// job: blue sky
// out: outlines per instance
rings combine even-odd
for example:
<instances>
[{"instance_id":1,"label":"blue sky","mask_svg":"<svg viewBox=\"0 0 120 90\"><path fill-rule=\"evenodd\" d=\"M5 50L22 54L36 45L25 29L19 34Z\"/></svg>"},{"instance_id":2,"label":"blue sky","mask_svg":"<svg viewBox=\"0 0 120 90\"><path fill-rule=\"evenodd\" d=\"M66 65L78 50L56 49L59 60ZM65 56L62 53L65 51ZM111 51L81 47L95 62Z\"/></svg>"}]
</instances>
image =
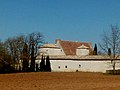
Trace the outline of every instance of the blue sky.
<instances>
[{"instance_id":1,"label":"blue sky","mask_svg":"<svg viewBox=\"0 0 120 90\"><path fill-rule=\"evenodd\" d=\"M0 0L0 39L4 41L5 39L22 34L27 34L33 32L41 32L45 37L46 42L53 43L54 43L55 39L70 40L75 41L79 41L96 43L100 42L101 38L101 34L106 30L109 32L111 24L120 26L120 0Z\"/></svg>"}]
</instances>

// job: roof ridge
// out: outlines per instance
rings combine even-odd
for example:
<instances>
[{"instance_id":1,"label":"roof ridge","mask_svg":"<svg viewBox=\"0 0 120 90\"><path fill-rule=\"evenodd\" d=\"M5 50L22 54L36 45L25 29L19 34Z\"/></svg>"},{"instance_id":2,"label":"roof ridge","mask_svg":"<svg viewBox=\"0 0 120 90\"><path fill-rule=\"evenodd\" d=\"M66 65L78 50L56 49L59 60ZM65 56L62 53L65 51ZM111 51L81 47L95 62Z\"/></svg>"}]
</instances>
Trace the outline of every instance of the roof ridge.
<instances>
[{"instance_id":1,"label":"roof ridge","mask_svg":"<svg viewBox=\"0 0 120 90\"><path fill-rule=\"evenodd\" d=\"M91 42L85 42L75 41L65 40L61 40L59 41L68 42L79 43L87 43L91 44Z\"/></svg>"}]
</instances>

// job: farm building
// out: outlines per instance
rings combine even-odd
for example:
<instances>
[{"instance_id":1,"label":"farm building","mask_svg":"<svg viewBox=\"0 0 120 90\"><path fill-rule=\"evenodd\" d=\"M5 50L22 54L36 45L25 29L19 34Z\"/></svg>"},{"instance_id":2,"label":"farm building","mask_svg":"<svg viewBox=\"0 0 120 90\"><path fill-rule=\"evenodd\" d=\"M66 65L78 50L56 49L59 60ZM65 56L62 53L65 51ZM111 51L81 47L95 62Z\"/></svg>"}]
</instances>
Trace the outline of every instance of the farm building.
<instances>
[{"instance_id":1,"label":"farm building","mask_svg":"<svg viewBox=\"0 0 120 90\"><path fill-rule=\"evenodd\" d=\"M79 55L77 56L85 55L89 55L92 50L92 44L90 43L83 42L79 42L65 41L58 39L57 39L55 44L44 44L44 45L40 47L40 53L42 54L46 54L51 56L55 56L55 55L59 56L64 55L64 56L73 55Z\"/></svg>"},{"instance_id":2,"label":"farm building","mask_svg":"<svg viewBox=\"0 0 120 90\"><path fill-rule=\"evenodd\" d=\"M68 41L64 41L59 39L57 40L56 40L55 44L43 44L45 45L38 47L40 48L39 50L39 54L37 58L38 63L39 63L41 59L41 55L49 55L51 64L51 68L53 72L74 72L78 71L91 72L101 72L105 73L107 69L108 70L112 70L112 64L109 57L98 55L91 55L91 54L93 51L92 44L88 42L80 42ZM119 63L116 64L116 69L119 69L120 67Z\"/></svg>"}]
</instances>

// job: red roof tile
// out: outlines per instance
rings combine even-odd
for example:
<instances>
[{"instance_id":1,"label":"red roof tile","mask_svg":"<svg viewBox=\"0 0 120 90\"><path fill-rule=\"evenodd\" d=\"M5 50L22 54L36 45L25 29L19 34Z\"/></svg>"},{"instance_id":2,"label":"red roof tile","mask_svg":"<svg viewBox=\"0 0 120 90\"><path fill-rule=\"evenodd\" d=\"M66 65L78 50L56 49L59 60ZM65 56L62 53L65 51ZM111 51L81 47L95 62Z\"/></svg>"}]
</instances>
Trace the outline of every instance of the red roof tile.
<instances>
[{"instance_id":1,"label":"red roof tile","mask_svg":"<svg viewBox=\"0 0 120 90\"><path fill-rule=\"evenodd\" d=\"M91 43L83 42L77 42L69 41L57 40L61 46L64 51L65 54L68 55L76 55L76 49L82 45L83 45L87 47L89 47L90 53L93 49L92 48L92 44Z\"/></svg>"}]
</instances>

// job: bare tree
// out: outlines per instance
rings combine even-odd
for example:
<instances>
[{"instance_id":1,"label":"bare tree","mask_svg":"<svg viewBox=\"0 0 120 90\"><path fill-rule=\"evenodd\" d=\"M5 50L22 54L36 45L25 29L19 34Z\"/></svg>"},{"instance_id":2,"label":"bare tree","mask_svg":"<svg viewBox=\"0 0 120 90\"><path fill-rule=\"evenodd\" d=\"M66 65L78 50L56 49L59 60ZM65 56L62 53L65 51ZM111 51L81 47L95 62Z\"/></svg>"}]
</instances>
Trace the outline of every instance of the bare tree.
<instances>
[{"instance_id":1,"label":"bare tree","mask_svg":"<svg viewBox=\"0 0 120 90\"><path fill-rule=\"evenodd\" d=\"M4 43L2 42L0 42L0 71L1 73L5 73L8 72L6 73L10 72L11 68L10 66L11 66L12 61L11 56L5 47L4 48Z\"/></svg>"},{"instance_id":2,"label":"bare tree","mask_svg":"<svg viewBox=\"0 0 120 90\"><path fill-rule=\"evenodd\" d=\"M31 71L35 71L35 61L38 54L38 46L43 43L44 39L43 41L43 35L39 32L37 33L32 33L27 36L27 41L29 50L29 54L31 59L31 62L30 67Z\"/></svg>"},{"instance_id":3,"label":"bare tree","mask_svg":"<svg viewBox=\"0 0 120 90\"><path fill-rule=\"evenodd\" d=\"M19 69L20 64L19 66L21 60L23 61L21 62L26 61L28 61L23 63L25 63L30 64L27 62L29 62L28 58L32 60L30 60L31 62L30 67L31 71L34 71L35 69L35 61L38 54L38 47L42 42L43 44L44 39L43 41L43 36L42 34L38 32L39 33L33 33L26 35L27 36L22 35L12 38L8 38L5 43L5 45L7 49L11 55L14 62L14 64L13 64L15 68ZM22 68L26 70L25 71L27 70L27 66L29 65L24 66L23 64L24 68ZM27 56L27 60L25 57L23 56ZM27 50L28 48L28 52ZM24 55L23 53L24 51Z\"/></svg>"},{"instance_id":4,"label":"bare tree","mask_svg":"<svg viewBox=\"0 0 120 90\"><path fill-rule=\"evenodd\" d=\"M17 69L19 69L19 61L21 58L21 54L24 46L25 38L23 35L21 35L16 37L10 38L9 38L5 41L5 45L11 55L14 62L13 66Z\"/></svg>"},{"instance_id":5,"label":"bare tree","mask_svg":"<svg viewBox=\"0 0 120 90\"><path fill-rule=\"evenodd\" d=\"M28 50L28 46L25 42L24 46L21 57L22 61L22 71L29 71L29 57Z\"/></svg>"},{"instance_id":6,"label":"bare tree","mask_svg":"<svg viewBox=\"0 0 120 90\"><path fill-rule=\"evenodd\" d=\"M101 44L99 44L101 48L101 50L103 50L106 54L107 52L109 57L110 56L111 61L113 68L113 73L115 73L116 60L118 59L120 52L120 31L118 27L119 26L112 26L111 24L111 31L108 33L104 32L102 37L102 41Z\"/></svg>"}]
</instances>

